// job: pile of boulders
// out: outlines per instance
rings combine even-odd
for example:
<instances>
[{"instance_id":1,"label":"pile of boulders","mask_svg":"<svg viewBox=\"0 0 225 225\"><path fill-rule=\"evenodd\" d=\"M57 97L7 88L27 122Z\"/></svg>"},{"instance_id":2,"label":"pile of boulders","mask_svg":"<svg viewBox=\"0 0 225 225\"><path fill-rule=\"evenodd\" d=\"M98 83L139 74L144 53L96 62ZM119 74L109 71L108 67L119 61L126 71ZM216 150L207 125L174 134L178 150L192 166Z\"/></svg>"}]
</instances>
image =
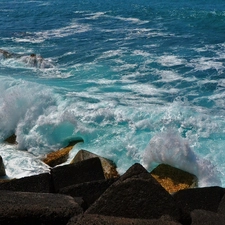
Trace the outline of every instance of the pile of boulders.
<instances>
[{"instance_id":1,"label":"pile of boulders","mask_svg":"<svg viewBox=\"0 0 225 225\"><path fill-rule=\"evenodd\" d=\"M9 180L3 180L0 184L0 224L19 225L86 225L142 225L161 224L165 225L188 224L196 225L209 224L225 224L225 204L224 189L220 187L192 188L181 190L171 194L140 164L135 164L128 169L123 175L112 176L109 178L105 176L101 157L94 157L86 159L80 156L82 160L75 163L52 168L50 172L33 176ZM82 155L87 153L81 151Z\"/></svg>"},{"instance_id":2,"label":"pile of boulders","mask_svg":"<svg viewBox=\"0 0 225 225\"><path fill-rule=\"evenodd\" d=\"M161 164L149 173L143 166L137 163L130 167L121 177L116 170L116 165L110 160L84 150L80 150L73 159L70 164L62 165L57 165L68 159L68 155L73 145L80 141L73 141L65 148L48 155L42 160L51 167L50 172L28 177L17 179L4 179L5 173L4 164L0 156L0 197L0 225L95 225L165 225L174 225L178 224L189 225L212 225L225 224L225 189L221 187L213 187L197 188L197 177L191 174L168 165ZM11 137L9 144L15 144L15 137Z\"/></svg>"}]
</instances>

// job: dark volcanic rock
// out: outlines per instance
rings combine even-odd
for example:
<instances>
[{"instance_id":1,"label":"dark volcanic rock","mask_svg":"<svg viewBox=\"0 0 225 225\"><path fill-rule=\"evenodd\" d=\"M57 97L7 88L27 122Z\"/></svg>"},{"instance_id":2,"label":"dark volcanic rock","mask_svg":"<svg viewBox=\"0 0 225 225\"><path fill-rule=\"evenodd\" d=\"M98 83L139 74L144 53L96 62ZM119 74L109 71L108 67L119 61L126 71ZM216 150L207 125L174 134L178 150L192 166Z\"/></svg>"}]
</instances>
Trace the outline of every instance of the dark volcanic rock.
<instances>
[{"instance_id":1,"label":"dark volcanic rock","mask_svg":"<svg viewBox=\"0 0 225 225\"><path fill-rule=\"evenodd\" d=\"M72 185L96 180L103 180L105 179L102 167L99 158L94 158L86 160L85 160L75 164L72 164L56 167L51 170L54 187L56 192L57 192L62 188Z\"/></svg>"},{"instance_id":2,"label":"dark volcanic rock","mask_svg":"<svg viewBox=\"0 0 225 225\"><path fill-rule=\"evenodd\" d=\"M180 212L172 196L150 175L141 165L135 164L116 182L109 187L101 196L85 213L90 214L97 214L109 216L123 217L132 218L153 219L157 219L166 214L169 215L178 221L180 218ZM139 175L137 171L140 171Z\"/></svg>"},{"instance_id":3,"label":"dark volcanic rock","mask_svg":"<svg viewBox=\"0 0 225 225\"><path fill-rule=\"evenodd\" d=\"M51 178L51 175L48 173L44 173L42 174L36 175L22 178L18 179L9 180L4 182L0 183L0 190L7 190L25 192L37 192L48 193L52 191L53 189Z\"/></svg>"},{"instance_id":4,"label":"dark volcanic rock","mask_svg":"<svg viewBox=\"0 0 225 225\"><path fill-rule=\"evenodd\" d=\"M0 191L0 224L3 225L26 225L30 224L35 225L62 225L67 224L68 220L74 215L82 214L82 210L79 205L75 202L73 198L69 196L57 194L41 193L18 192L4 191Z\"/></svg>"},{"instance_id":5,"label":"dark volcanic rock","mask_svg":"<svg viewBox=\"0 0 225 225\"><path fill-rule=\"evenodd\" d=\"M134 165L129 168L126 172L127 173L125 173L120 177L119 181L121 182L127 179L127 178L136 177L138 178L139 175L145 173L145 174L149 174L147 170L140 164L139 163L135 163Z\"/></svg>"},{"instance_id":6,"label":"dark volcanic rock","mask_svg":"<svg viewBox=\"0 0 225 225\"><path fill-rule=\"evenodd\" d=\"M16 138L17 138L15 134L12 134L11 136L5 139L5 143L6 142L10 144L14 144L13 145L17 144Z\"/></svg>"},{"instance_id":7,"label":"dark volcanic rock","mask_svg":"<svg viewBox=\"0 0 225 225\"><path fill-rule=\"evenodd\" d=\"M220 202L218 209L218 213L225 215L225 194Z\"/></svg>"},{"instance_id":8,"label":"dark volcanic rock","mask_svg":"<svg viewBox=\"0 0 225 225\"><path fill-rule=\"evenodd\" d=\"M65 194L69 195L73 197L82 197L82 198L84 201L84 207L83 209L85 210L99 198L108 187L116 181L116 179L111 179L107 180L104 180L88 182L75 185L73 185L60 189L59 193Z\"/></svg>"},{"instance_id":9,"label":"dark volcanic rock","mask_svg":"<svg viewBox=\"0 0 225 225\"><path fill-rule=\"evenodd\" d=\"M0 157L0 177L2 177L6 176L5 168L3 160L1 156Z\"/></svg>"},{"instance_id":10,"label":"dark volcanic rock","mask_svg":"<svg viewBox=\"0 0 225 225\"><path fill-rule=\"evenodd\" d=\"M220 187L208 187L204 188L188 189L179 191L173 196L178 206L182 209L183 217L182 215L183 219L182 221L191 221L190 218L190 212L196 209L201 209L214 212L217 212L218 207L221 200L224 194L224 189Z\"/></svg>"},{"instance_id":11,"label":"dark volcanic rock","mask_svg":"<svg viewBox=\"0 0 225 225\"><path fill-rule=\"evenodd\" d=\"M151 219L153 220L145 219L135 219L120 217L105 216L101 215L89 214L84 214L86 215L74 217L71 219L67 225L180 225L180 223L174 221L170 218L166 216L159 219Z\"/></svg>"},{"instance_id":12,"label":"dark volcanic rock","mask_svg":"<svg viewBox=\"0 0 225 225\"><path fill-rule=\"evenodd\" d=\"M114 178L118 178L119 176L118 172L117 172L115 163L112 163L114 162L110 160L93 153L86 150L81 149L75 156L71 163L76 163L87 159L94 158L98 157L100 159L103 169L104 174L106 179Z\"/></svg>"},{"instance_id":13,"label":"dark volcanic rock","mask_svg":"<svg viewBox=\"0 0 225 225\"><path fill-rule=\"evenodd\" d=\"M225 223L225 216L212 212L203 210L195 210L191 212L191 215L192 221L191 225L224 225Z\"/></svg>"}]
</instances>

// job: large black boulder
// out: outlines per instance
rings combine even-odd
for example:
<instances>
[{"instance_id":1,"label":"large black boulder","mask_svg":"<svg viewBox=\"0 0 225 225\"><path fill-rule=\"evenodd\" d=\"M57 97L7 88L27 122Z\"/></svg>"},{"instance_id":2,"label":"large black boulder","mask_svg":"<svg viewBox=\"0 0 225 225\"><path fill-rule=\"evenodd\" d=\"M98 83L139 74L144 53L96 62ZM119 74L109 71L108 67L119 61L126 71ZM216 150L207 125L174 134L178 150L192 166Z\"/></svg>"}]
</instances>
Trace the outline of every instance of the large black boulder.
<instances>
[{"instance_id":1,"label":"large black boulder","mask_svg":"<svg viewBox=\"0 0 225 225\"><path fill-rule=\"evenodd\" d=\"M18 179L14 179L6 181L0 183L0 190L7 190L25 192L36 192L47 193L52 192L53 188L52 184L51 175L48 173L42 173L44 174L35 175L22 178Z\"/></svg>"},{"instance_id":2,"label":"large black boulder","mask_svg":"<svg viewBox=\"0 0 225 225\"><path fill-rule=\"evenodd\" d=\"M73 164L65 165L63 166L55 167L51 170L52 178L55 190L55 192L59 192L60 189L68 186L76 184L81 183L97 180L103 180L105 179L101 163L99 158L92 158Z\"/></svg>"},{"instance_id":3,"label":"large black boulder","mask_svg":"<svg viewBox=\"0 0 225 225\"><path fill-rule=\"evenodd\" d=\"M86 215L78 216L71 218L67 225L180 225L180 223L173 221L170 217L166 216L164 216L158 219L138 219L119 217L105 216L101 215L91 214L84 214Z\"/></svg>"},{"instance_id":4,"label":"large black boulder","mask_svg":"<svg viewBox=\"0 0 225 225\"><path fill-rule=\"evenodd\" d=\"M191 217L192 221L191 225L224 225L225 223L225 216L218 214L214 212L202 210L198 209L199 210L193 210L191 213Z\"/></svg>"},{"instance_id":5,"label":"large black boulder","mask_svg":"<svg viewBox=\"0 0 225 225\"><path fill-rule=\"evenodd\" d=\"M64 195L58 194L42 193L20 192L0 191L0 225L26 225L30 224L35 225L65 225L72 216L82 213L81 207L76 203L72 197Z\"/></svg>"},{"instance_id":6,"label":"large black boulder","mask_svg":"<svg viewBox=\"0 0 225 225\"><path fill-rule=\"evenodd\" d=\"M190 212L196 209L200 209L213 212L217 212L219 204L224 194L224 189L220 187L207 187L203 188L195 188L191 189L181 190L174 194L174 198L179 208L181 208L182 212L182 222L188 224L191 220L190 216Z\"/></svg>"},{"instance_id":7,"label":"large black boulder","mask_svg":"<svg viewBox=\"0 0 225 225\"><path fill-rule=\"evenodd\" d=\"M140 164L134 164L121 178L109 187L94 204L87 209L86 214L97 214L109 216L123 217L130 218L153 219L157 219L164 215L169 215L176 220L180 220L180 212L173 198Z\"/></svg>"},{"instance_id":8,"label":"large black boulder","mask_svg":"<svg viewBox=\"0 0 225 225\"><path fill-rule=\"evenodd\" d=\"M84 210L85 210L91 205L103 194L106 189L116 181L116 179L112 178L113 179L95 181L87 182L79 184L73 185L60 189L59 193L69 195L76 198L80 196L83 200L84 201L82 205Z\"/></svg>"}]
</instances>

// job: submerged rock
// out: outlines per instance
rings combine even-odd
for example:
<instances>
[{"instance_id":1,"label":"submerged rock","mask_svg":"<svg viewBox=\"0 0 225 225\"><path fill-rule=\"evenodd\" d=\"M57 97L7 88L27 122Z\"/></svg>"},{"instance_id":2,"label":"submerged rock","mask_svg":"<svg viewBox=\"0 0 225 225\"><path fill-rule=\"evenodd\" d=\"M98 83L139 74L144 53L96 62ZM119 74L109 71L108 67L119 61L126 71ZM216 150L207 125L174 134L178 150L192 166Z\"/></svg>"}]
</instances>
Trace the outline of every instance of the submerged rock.
<instances>
[{"instance_id":1,"label":"submerged rock","mask_svg":"<svg viewBox=\"0 0 225 225\"><path fill-rule=\"evenodd\" d=\"M34 67L42 69L45 68L52 68L54 67L52 63L46 60L41 56L36 54L29 54L31 55L23 56L19 57L19 60L27 65L31 67Z\"/></svg>"},{"instance_id":2,"label":"submerged rock","mask_svg":"<svg viewBox=\"0 0 225 225\"><path fill-rule=\"evenodd\" d=\"M194 175L187 172L165 164L160 164L160 165L156 167L152 172L151 170L151 174L169 193L173 193L184 189L193 188L197 186L197 177Z\"/></svg>"},{"instance_id":3,"label":"submerged rock","mask_svg":"<svg viewBox=\"0 0 225 225\"><path fill-rule=\"evenodd\" d=\"M27 55L23 55L19 54L11 53L5 50L1 49L0 50L0 58L7 59L12 58L17 60L18 61L23 63L28 66L32 67L41 68L39 69L48 68L53 68L54 66L51 62L45 59L40 55L32 53L33 54Z\"/></svg>"},{"instance_id":4,"label":"submerged rock","mask_svg":"<svg viewBox=\"0 0 225 225\"><path fill-rule=\"evenodd\" d=\"M116 165L110 160L102 157L96 154L90 152L86 150L80 150L75 156L71 162L71 164L79 162L87 159L94 158L99 158L101 162L103 169L104 174L106 179L114 178L119 177L119 175L116 169Z\"/></svg>"},{"instance_id":5,"label":"submerged rock","mask_svg":"<svg viewBox=\"0 0 225 225\"><path fill-rule=\"evenodd\" d=\"M5 59L7 58L11 58L13 55L13 54L8 52L8 51L1 49L0 50L0 56Z\"/></svg>"}]
</instances>

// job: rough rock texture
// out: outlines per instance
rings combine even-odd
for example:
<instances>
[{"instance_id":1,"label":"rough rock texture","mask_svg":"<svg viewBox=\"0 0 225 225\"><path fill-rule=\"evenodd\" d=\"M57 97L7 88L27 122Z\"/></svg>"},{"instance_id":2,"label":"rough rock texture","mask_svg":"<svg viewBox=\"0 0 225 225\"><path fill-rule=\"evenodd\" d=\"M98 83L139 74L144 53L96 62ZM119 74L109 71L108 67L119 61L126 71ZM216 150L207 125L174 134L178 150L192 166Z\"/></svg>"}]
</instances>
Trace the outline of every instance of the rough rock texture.
<instances>
[{"instance_id":1,"label":"rough rock texture","mask_svg":"<svg viewBox=\"0 0 225 225\"><path fill-rule=\"evenodd\" d=\"M36 175L22 178L18 179L6 180L4 182L0 182L0 190L9 190L13 191L30 192L36 192L47 193L52 192L53 188L53 185L51 179L51 175L48 173L44 173L42 174Z\"/></svg>"},{"instance_id":2,"label":"rough rock texture","mask_svg":"<svg viewBox=\"0 0 225 225\"><path fill-rule=\"evenodd\" d=\"M109 186L113 184L116 180L117 179L107 179L109 180L104 180L88 182L75 185L73 185L60 189L60 193L69 195L73 197L82 197L82 198L84 202L82 206L84 207L83 209L85 210L97 200Z\"/></svg>"},{"instance_id":3,"label":"rough rock texture","mask_svg":"<svg viewBox=\"0 0 225 225\"><path fill-rule=\"evenodd\" d=\"M192 221L191 225L224 225L225 223L225 216L223 215L218 214L213 212L202 210L195 210L191 212L191 215Z\"/></svg>"},{"instance_id":4,"label":"rough rock texture","mask_svg":"<svg viewBox=\"0 0 225 225\"><path fill-rule=\"evenodd\" d=\"M221 200L218 207L218 213L223 214L225 217L225 195L224 195Z\"/></svg>"},{"instance_id":5,"label":"rough rock texture","mask_svg":"<svg viewBox=\"0 0 225 225\"><path fill-rule=\"evenodd\" d=\"M153 220L145 219L133 219L121 217L116 217L99 215L91 214L87 214L85 215L74 217L69 221L67 225L180 225L180 223L174 221L170 218L168 216L164 216L159 219L151 219Z\"/></svg>"},{"instance_id":6,"label":"rough rock texture","mask_svg":"<svg viewBox=\"0 0 225 225\"><path fill-rule=\"evenodd\" d=\"M101 196L85 213L90 214L97 214L109 216L132 218L153 219L157 219L166 214L169 215L178 221L180 218L180 212L175 203L174 199L147 171L139 174L137 174L137 171L141 171L139 164L135 164L116 182L109 187ZM144 168L141 170L145 170Z\"/></svg>"},{"instance_id":7,"label":"rough rock texture","mask_svg":"<svg viewBox=\"0 0 225 225\"><path fill-rule=\"evenodd\" d=\"M6 176L5 168L3 160L1 156L0 157L0 177L2 177Z\"/></svg>"},{"instance_id":8,"label":"rough rock texture","mask_svg":"<svg viewBox=\"0 0 225 225\"><path fill-rule=\"evenodd\" d=\"M119 177L119 175L116 169L116 165L110 160L102 157L93 153L90 152L86 150L80 150L75 156L71 163L76 163L87 159L94 158L98 157L100 159L103 169L106 180L107 179Z\"/></svg>"},{"instance_id":9,"label":"rough rock texture","mask_svg":"<svg viewBox=\"0 0 225 225\"><path fill-rule=\"evenodd\" d=\"M155 169L151 171L151 175L170 193L172 193L176 192L180 190L196 187L197 185L197 177L194 175L184 171L168 165L164 164L160 164L160 165L155 168Z\"/></svg>"},{"instance_id":10,"label":"rough rock texture","mask_svg":"<svg viewBox=\"0 0 225 225\"><path fill-rule=\"evenodd\" d=\"M213 212L217 212L218 207L221 200L224 194L224 189L220 187L208 187L204 188L188 189L179 191L173 195L174 198L177 203L178 207L180 207L182 211L182 220L180 221L191 221L190 216L190 212L196 209L200 209L209 211Z\"/></svg>"},{"instance_id":11,"label":"rough rock texture","mask_svg":"<svg viewBox=\"0 0 225 225\"><path fill-rule=\"evenodd\" d=\"M0 224L3 225L9 224L12 225L32 224L33 225L62 225L67 224L68 220L74 215L82 214L82 210L79 205L75 202L73 198L69 196L57 194L37 193L22 192L0 191Z\"/></svg>"},{"instance_id":12,"label":"rough rock texture","mask_svg":"<svg viewBox=\"0 0 225 225\"><path fill-rule=\"evenodd\" d=\"M78 163L56 167L51 170L52 178L55 190L57 192L62 188L72 185L96 180L103 180L105 179L101 163L99 159L100 158L94 158L86 160L85 160Z\"/></svg>"},{"instance_id":13,"label":"rough rock texture","mask_svg":"<svg viewBox=\"0 0 225 225\"><path fill-rule=\"evenodd\" d=\"M48 154L47 154L46 158L42 159L44 160L42 161L51 167L53 167L55 166L63 163L67 161L69 154L69 153L72 149L76 143L80 142L82 141L72 141L74 142L70 142L68 146L66 146L66 147L54 152L52 152Z\"/></svg>"}]
</instances>

